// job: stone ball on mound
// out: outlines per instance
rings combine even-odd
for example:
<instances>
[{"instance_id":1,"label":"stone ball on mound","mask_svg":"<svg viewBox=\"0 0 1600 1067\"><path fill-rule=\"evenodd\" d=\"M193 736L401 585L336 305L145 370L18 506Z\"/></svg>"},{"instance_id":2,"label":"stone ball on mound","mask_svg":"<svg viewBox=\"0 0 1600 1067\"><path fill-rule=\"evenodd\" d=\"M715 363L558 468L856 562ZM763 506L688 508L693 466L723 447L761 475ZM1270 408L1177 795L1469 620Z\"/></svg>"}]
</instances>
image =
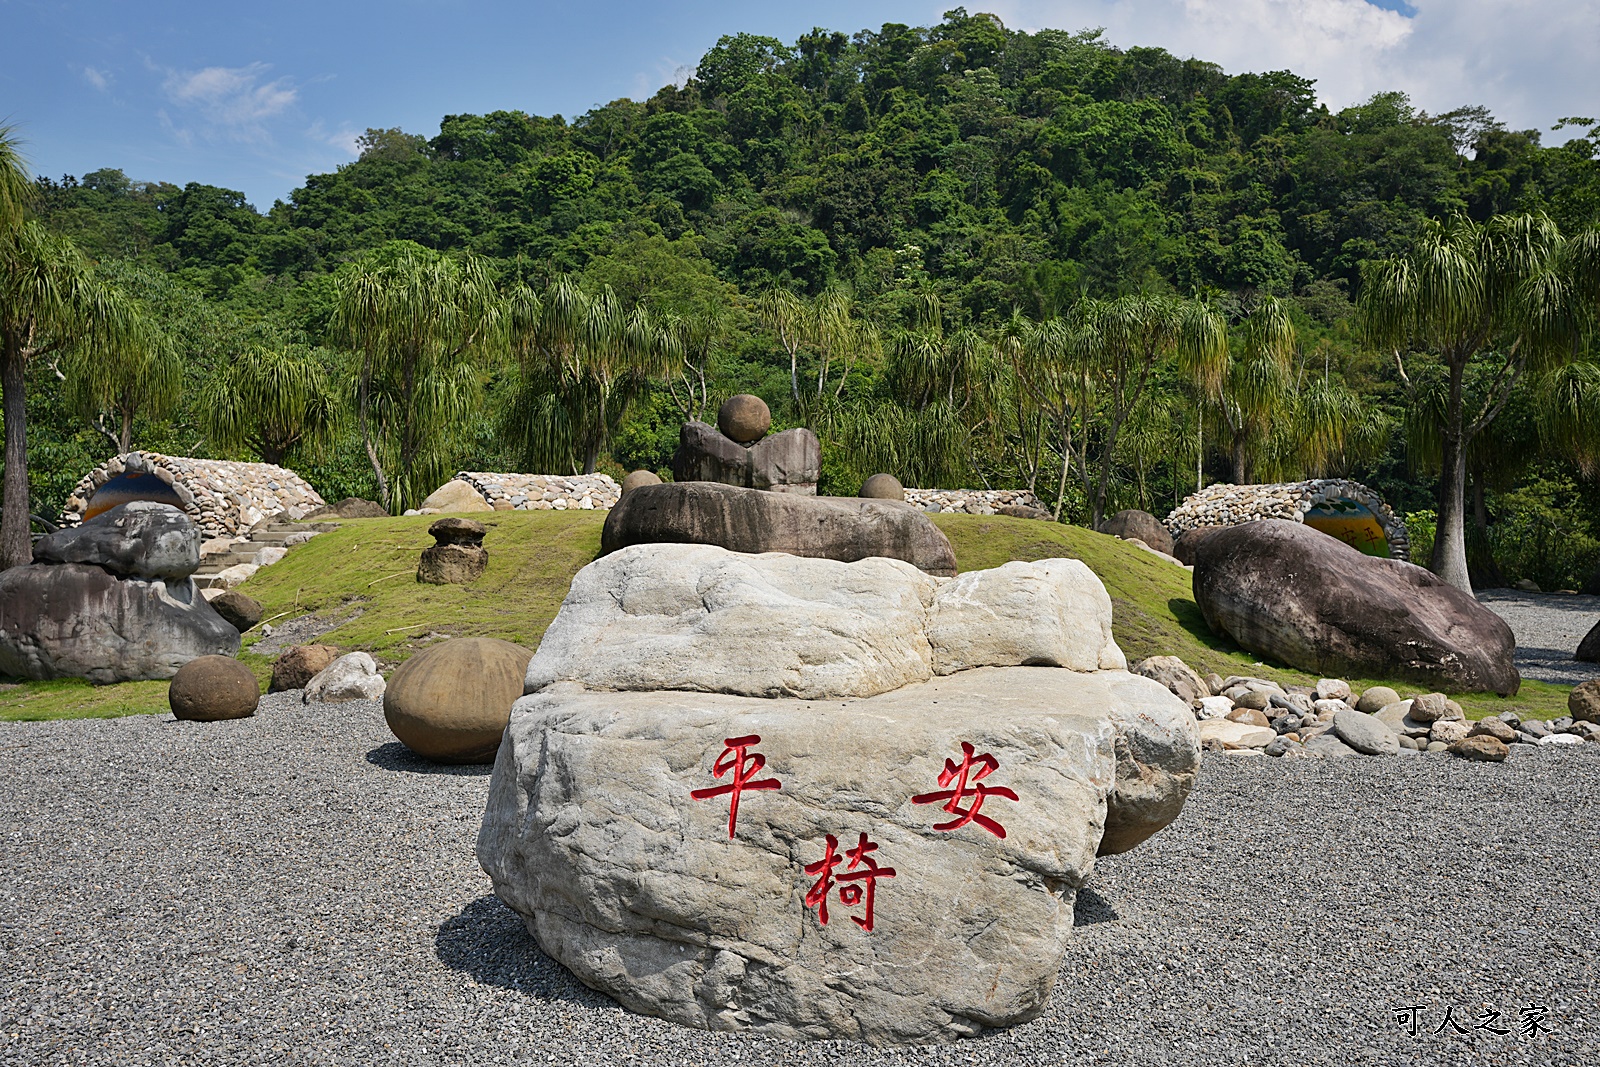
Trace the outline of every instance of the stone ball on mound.
<instances>
[{"instance_id":1,"label":"stone ball on mound","mask_svg":"<svg viewBox=\"0 0 1600 1067\"><path fill-rule=\"evenodd\" d=\"M644 486L661 484L661 479L654 472L646 470L637 470L628 474L621 483L620 490L621 494L625 494L637 488Z\"/></svg>"},{"instance_id":2,"label":"stone ball on mound","mask_svg":"<svg viewBox=\"0 0 1600 1067\"><path fill-rule=\"evenodd\" d=\"M443 763L493 763L513 703L522 696L526 672L534 653L518 644L490 638L462 638L439 643L413 656L394 673L384 694L384 714L391 731L409 749L427 759Z\"/></svg>"},{"instance_id":3,"label":"stone ball on mound","mask_svg":"<svg viewBox=\"0 0 1600 1067\"><path fill-rule=\"evenodd\" d=\"M200 656L181 667L173 677L169 689L169 706L178 720L206 722L244 718L253 715L259 702L260 687L252 671L236 659L219 655Z\"/></svg>"},{"instance_id":4,"label":"stone ball on mound","mask_svg":"<svg viewBox=\"0 0 1600 1067\"><path fill-rule=\"evenodd\" d=\"M879 473L871 476L864 481L859 492L860 498L878 499L905 500L905 492L901 482L894 476L887 473Z\"/></svg>"},{"instance_id":5,"label":"stone ball on mound","mask_svg":"<svg viewBox=\"0 0 1600 1067\"><path fill-rule=\"evenodd\" d=\"M728 399L719 409L717 422L718 428L725 436L741 444L751 444L761 439L769 430L771 423L770 411L766 403L760 398L751 394L738 394Z\"/></svg>"}]
</instances>

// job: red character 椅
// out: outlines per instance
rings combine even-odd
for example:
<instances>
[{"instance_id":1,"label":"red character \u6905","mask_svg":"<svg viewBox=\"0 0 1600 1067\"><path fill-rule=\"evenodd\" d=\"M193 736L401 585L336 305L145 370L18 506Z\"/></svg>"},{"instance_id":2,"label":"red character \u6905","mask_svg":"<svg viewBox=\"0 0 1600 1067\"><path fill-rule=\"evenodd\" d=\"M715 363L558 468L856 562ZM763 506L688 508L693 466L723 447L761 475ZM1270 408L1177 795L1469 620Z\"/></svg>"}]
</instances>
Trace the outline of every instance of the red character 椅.
<instances>
[{"instance_id":1,"label":"red character \u6905","mask_svg":"<svg viewBox=\"0 0 1600 1067\"><path fill-rule=\"evenodd\" d=\"M938 779L939 786L949 786L954 782L954 788L913 796L912 802L918 804L943 802L943 809L960 817L951 821L934 825L933 830L952 831L973 822L1002 839L1008 835L999 822L979 812L984 800L991 796L1017 801L1018 795L1010 788L984 785L980 781L998 769L998 759L987 753L977 757L972 743L962 741L963 759L959 765L948 757ZM970 796L972 800L970 807L962 808L960 802Z\"/></svg>"},{"instance_id":2,"label":"red character \u6905","mask_svg":"<svg viewBox=\"0 0 1600 1067\"><path fill-rule=\"evenodd\" d=\"M692 790L690 796L698 801L731 793L728 832L730 840L734 837L741 793L748 790L775 790L781 788L781 782L774 778L755 780L765 765L765 757L760 754L747 754L748 749L760 743L761 739L758 734L724 739L725 748L714 763L712 768L713 776L720 779L731 770L732 781L725 785Z\"/></svg>"},{"instance_id":3,"label":"red character \u6905","mask_svg":"<svg viewBox=\"0 0 1600 1067\"><path fill-rule=\"evenodd\" d=\"M827 899L836 883L862 883L838 886L840 903L851 907L864 902L865 918L851 917L854 922L870 933L874 922L875 883L878 878L892 878L897 874L894 868L881 867L869 854L880 848L862 831L856 847L848 849L842 858L837 854L838 840L831 833L825 836L826 844L824 858L804 867L804 873L819 876L804 898L805 907L816 907L821 925L828 924ZM834 874L833 869L847 858L846 873Z\"/></svg>"}]
</instances>

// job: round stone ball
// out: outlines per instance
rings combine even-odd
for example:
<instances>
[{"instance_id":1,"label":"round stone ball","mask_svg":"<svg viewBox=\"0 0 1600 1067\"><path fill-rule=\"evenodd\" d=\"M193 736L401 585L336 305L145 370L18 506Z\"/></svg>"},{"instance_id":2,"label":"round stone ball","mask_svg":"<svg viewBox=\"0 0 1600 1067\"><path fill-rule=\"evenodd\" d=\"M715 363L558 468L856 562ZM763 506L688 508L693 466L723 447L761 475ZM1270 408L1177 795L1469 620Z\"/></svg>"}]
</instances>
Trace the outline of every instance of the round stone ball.
<instances>
[{"instance_id":1,"label":"round stone ball","mask_svg":"<svg viewBox=\"0 0 1600 1067\"><path fill-rule=\"evenodd\" d=\"M490 638L459 638L438 643L411 657L394 672L384 693L384 712L389 728L408 749L433 762L454 764L476 764L493 762L509 718L511 705L522 695L526 672L533 653L518 644Z\"/></svg>"},{"instance_id":2,"label":"round stone ball","mask_svg":"<svg viewBox=\"0 0 1600 1067\"><path fill-rule=\"evenodd\" d=\"M749 394L738 394L728 399L720 408L717 421L718 429L727 437L740 444L751 444L761 439L767 432L771 424L770 410L762 398Z\"/></svg>"},{"instance_id":3,"label":"round stone ball","mask_svg":"<svg viewBox=\"0 0 1600 1067\"><path fill-rule=\"evenodd\" d=\"M653 472L646 470L638 470L630 473L622 480L620 489L621 495L625 495L634 489L649 485L661 484L661 479Z\"/></svg>"},{"instance_id":4,"label":"round stone ball","mask_svg":"<svg viewBox=\"0 0 1600 1067\"><path fill-rule=\"evenodd\" d=\"M865 480L858 495L863 498L899 500L903 501L905 497L904 488L897 478L887 473L878 473Z\"/></svg>"},{"instance_id":5,"label":"round stone ball","mask_svg":"<svg viewBox=\"0 0 1600 1067\"><path fill-rule=\"evenodd\" d=\"M178 720L205 722L244 718L253 715L259 702L260 688L256 677L249 668L232 657L217 655L207 655L191 660L180 668L172 679L169 688L169 706Z\"/></svg>"}]
</instances>

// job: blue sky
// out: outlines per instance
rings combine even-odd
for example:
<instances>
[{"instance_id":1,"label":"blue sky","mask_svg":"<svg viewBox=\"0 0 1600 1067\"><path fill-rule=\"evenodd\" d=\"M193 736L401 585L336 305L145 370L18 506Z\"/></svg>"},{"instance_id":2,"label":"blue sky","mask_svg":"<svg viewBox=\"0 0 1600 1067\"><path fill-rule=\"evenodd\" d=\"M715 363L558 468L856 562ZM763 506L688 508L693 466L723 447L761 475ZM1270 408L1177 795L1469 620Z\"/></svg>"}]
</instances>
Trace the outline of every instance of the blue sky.
<instances>
[{"instance_id":1,"label":"blue sky","mask_svg":"<svg viewBox=\"0 0 1600 1067\"><path fill-rule=\"evenodd\" d=\"M508 109L572 116L620 96L642 97L686 72L722 33L761 32L788 41L815 25L851 32L890 21L929 24L950 4L882 0L772 5L744 3L497 3L439 0L284 2L257 5L0 0L0 21L8 39L0 69L0 121L19 125L33 169L56 178L111 165L139 180L201 181L242 190L263 210L314 173L352 159L354 137L367 127L397 127L431 136L443 114ZM1563 115L1600 113L1600 0L1104 0L1000 0L967 7L997 12L1014 29L1105 27L1113 44L1156 45L1219 62L1229 71L1289 68L1318 80L1320 94L1337 108L1384 89L1401 88L1430 111L1482 102L1515 127L1548 127Z\"/></svg>"}]
</instances>

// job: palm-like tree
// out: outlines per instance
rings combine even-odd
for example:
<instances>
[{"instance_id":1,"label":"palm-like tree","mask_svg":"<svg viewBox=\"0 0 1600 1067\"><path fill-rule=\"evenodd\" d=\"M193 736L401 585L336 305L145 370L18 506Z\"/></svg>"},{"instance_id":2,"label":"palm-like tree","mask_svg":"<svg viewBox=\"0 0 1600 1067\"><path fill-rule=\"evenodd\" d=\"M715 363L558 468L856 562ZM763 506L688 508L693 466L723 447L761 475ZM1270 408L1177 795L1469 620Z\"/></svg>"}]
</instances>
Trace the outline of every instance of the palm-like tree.
<instances>
[{"instance_id":1,"label":"palm-like tree","mask_svg":"<svg viewBox=\"0 0 1600 1067\"><path fill-rule=\"evenodd\" d=\"M13 130L0 127L0 404L5 426L5 465L0 523L0 569L26 564L31 560L26 424L26 368L34 358L63 359L90 345L117 351L132 350L134 339L148 330L136 306L116 289L95 276L89 263L68 240L50 234L25 215L32 191Z\"/></svg>"},{"instance_id":2,"label":"palm-like tree","mask_svg":"<svg viewBox=\"0 0 1600 1067\"><path fill-rule=\"evenodd\" d=\"M1206 302L1162 296L1134 295L1107 301L1083 300L1074 308L1067 324L1066 358L1086 379L1086 395L1093 396L1097 432L1093 446L1098 451L1088 492L1092 527L1098 527L1104 516L1119 434L1133 411L1140 405L1156 367L1173 358L1180 373L1211 395L1217 390L1227 357L1226 324L1220 312Z\"/></svg>"},{"instance_id":3,"label":"palm-like tree","mask_svg":"<svg viewBox=\"0 0 1600 1067\"><path fill-rule=\"evenodd\" d=\"M252 450L264 463L281 464L294 449L316 449L329 443L338 425L340 410L337 394L320 362L302 345L247 350L208 382L201 399L201 426L214 444L224 450Z\"/></svg>"},{"instance_id":4,"label":"palm-like tree","mask_svg":"<svg viewBox=\"0 0 1600 1067\"><path fill-rule=\"evenodd\" d=\"M682 361L684 335L640 305L627 311L608 285L597 294L587 294L575 280L562 276L549 286L542 298L522 287L513 295L514 347L522 361L523 380L507 426L509 435L521 448L526 464L550 468L566 461L592 474L634 399L652 382L666 376Z\"/></svg>"},{"instance_id":5,"label":"palm-like tree","mask_svg":"<svg viewBox=\"0 0 1600 1067\"><path fill-rule=\"evenodd\" d=\"M471 255L457 259L436 254L413 244L396 242L367 256L336 278L336 302L332 325L334 335L356 353L355 392L359 427L384 506L392 512L411 507L448 476L457 454L456 446L475 410L480 387L478 361L503 353L509 315L482 259Z\"/></svg>"},{"instance_id":6,"label":"palm-like tree","mask_svg":"<svg viewBox=\"0 0 1600 1067\"><path fill-rule=\"evenodd\" d=\"M1260 301L1243 323L1243 345L1237 356L1230 352L1222 377L1218 406L1235 484L1249 483L1270 448L1271 435L1288 413L1293 400L1290 372L1295 340L1293 327L1284 304L1269 296Z\"/></svg>"},{"instance_id":7,"label":"palm-like tree","mask_svg":"<svg viewBox=\"0 0 1600 1067\"><path fill-rule=\"evenodd\" d=\"M1437 533L1429 568L1452 585L1470 593L1464 529L1466 469L1473 439L1495 420L1526 373L1546 373L1573 359L1586 322L1592 320L1600 271L1600 244L1590 234L1568 242L1548 217L1541 215L1497 216L1482 224L1461 217L1430 227L1409 251L1367 267L1358 304L1366 338L1373 347L1392 353L1402 381L1411 386L1406 359L1432 361L1442 369L1445 380L1438 429L1441 456ZM1477 398L1468 403L1468 368L1484 363L1488 380Z\"/></svg>"}]
</instances>

